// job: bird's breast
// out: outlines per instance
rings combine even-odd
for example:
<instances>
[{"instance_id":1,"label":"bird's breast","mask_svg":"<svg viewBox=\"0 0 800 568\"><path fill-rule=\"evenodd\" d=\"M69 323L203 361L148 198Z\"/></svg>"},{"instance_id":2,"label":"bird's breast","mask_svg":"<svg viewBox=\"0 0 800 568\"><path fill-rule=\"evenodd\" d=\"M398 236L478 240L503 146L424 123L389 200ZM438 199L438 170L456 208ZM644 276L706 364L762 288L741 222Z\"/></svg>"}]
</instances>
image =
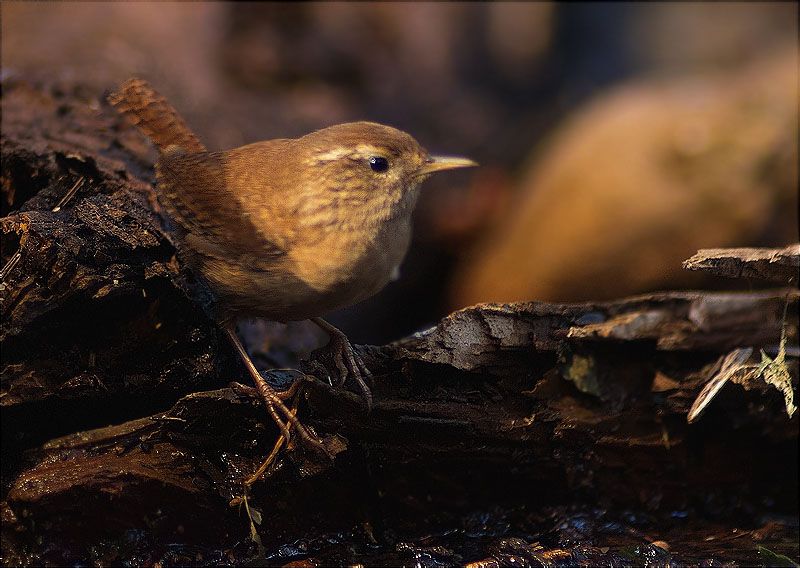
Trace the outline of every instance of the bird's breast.
<instances>
[{"instance_id":1,"label":"bird's breast","mask_svg":"<svg viewBox=\"0 0 800 568\"><path fill-rule=\"evenodd\" d=\"M385 222L373 227L365 225L325 232L313 246L295 247L289 253L289 262L293 265L295 274L311 288L323 294L332 294L341 297L342 307L355 303L373 295L382 289L397 271L408 249L411 232L410 219L399 219Z\"/></svg>"}]
</instances>

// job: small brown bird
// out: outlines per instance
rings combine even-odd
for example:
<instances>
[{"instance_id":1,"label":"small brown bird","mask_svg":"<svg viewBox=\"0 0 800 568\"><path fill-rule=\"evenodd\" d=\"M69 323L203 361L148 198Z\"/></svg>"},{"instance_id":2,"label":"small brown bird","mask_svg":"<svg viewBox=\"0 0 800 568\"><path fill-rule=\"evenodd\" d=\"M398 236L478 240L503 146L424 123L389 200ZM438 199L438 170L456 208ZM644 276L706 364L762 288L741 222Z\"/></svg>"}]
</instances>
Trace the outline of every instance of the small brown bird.
<instances>
[{"instance_id":1,"label":"small brown bird","mask_svg":"<svg viewBox=\"0 0 800 568\"><path fill-rule=\"evenodd\" d=\"M370 374L342 332L320 318L324 313L359 302L377 293L393 278L408 249L411 235L411 215L418 197L420 182L433 172L477 165L465 158L431 156L407 133L373 122L356 122L332 126L296 139L272 139L225 151L209 153L168 102L143 80L129 79L108 100L135 123L157 146L161 154L155 166L161 203L180 228L181 251L191 266L205 278L218 297L217 318L249 371L272 416L288 441L290 423L304 440L318 444L283 403L282 397L260 376L235 333L235 318L240 315L257 316L279 321L311 319L329 333L342 381L350 373L362 388L369 406L372 394L363 379Z\"/></svg>"}]
</instances>

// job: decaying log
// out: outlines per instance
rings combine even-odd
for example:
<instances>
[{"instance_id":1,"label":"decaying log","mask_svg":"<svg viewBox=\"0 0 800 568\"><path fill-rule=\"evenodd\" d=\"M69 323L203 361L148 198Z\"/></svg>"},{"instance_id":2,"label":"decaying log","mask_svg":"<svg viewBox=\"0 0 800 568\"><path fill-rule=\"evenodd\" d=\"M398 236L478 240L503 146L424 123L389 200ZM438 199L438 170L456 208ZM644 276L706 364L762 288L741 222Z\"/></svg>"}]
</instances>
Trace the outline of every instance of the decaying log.
<instances>
[{"instance_id":1,"label":"decaying log","mask_svg":"<svg viewBox=\"0 0 800 568\"><path fill-rule=\"evenodd\" d=\"M753 248L718 249L702 249L695 255L683 262L683 267L689 270L704 271L729 278L751 278L797 285L800 272L800 244L793 244L781 249Z\"/></svg>"},{"instance_id":2,"label":"decaying log","mask_svg":"<svg viewBox=\"0 0 800 568\"><path fill-rule=\"evenodd\" d=\"M632 507L656 497L665 511L707 490L734 495L746 478L770 476L772 498L796 500L787 471L777 475L770 463L785 459L796 445L797 429L781 410L783 400L773 388L749 393L735 384L710 407L700 424L702 435L685 421L687 410L736 334L745 339L759 321L771 321L758 344L764 346L780 341L780 319L787 297L795 313L799 296L795 291L737 295L675 294L603 304L564 306L541 304L479 306L453 314L430 331L381 348L359 347L375 373L375 407L368 415L359 396L308 376L303 420L348 451L335 458L336 469L320 476L330 463L315 468L299 445L279 458L264 482L256 484L250 503L271 503L276 507L262 517L262 525L300 524L307 501L294 493L325 491L326 500L306 505L323 516L344 501L362 504L360 468L389 470L377 476L384 500L397 508L405 482L432 488L445 475L453 491L467 491L479 501L498 494L498 484L515 494L528 483L546 495L567 494L578 489L605 507ZM88 499L98 519L114 510L118 531L159 513L164 524L202 535L210 523L234 534L244 521L228 505L247 494L243 482L267 455L277 432L257 402L224 390L188 395L169 411L109 428L71 435L28 452L7 497L10 509L25 512L71 542L77 506ZM675 326L688 336L690 305L713 301L718 313L750 314L714 342L696 325L692 333L705 335L703 351L688 349L672 340L661 344L651 325L619 336L574 333L605 318L618 321L623 315L663 310L662 329L670 337ZM743 452L738 438L714 435L732 427L765 440ZM713 439L703 460L693 455L698 436ZM438 489L433 503L443 507L453 496ZM274 547L274 532L265 528L262 540ZM692 477L691 486L676 481ZM192 520L182 519L190 507ZM796 384L796 359L791 370Z\"/></svg>"},{"instance_id":3,"label":"decaying log","mask_svg":"<svg viewBox=\"0 0 800 568\"><path fill-rule=\"evenodd\" d=\"M276 565L301 557L324 564L425 562L456 565L492 557L498 566L517 558L562 558L565 565L587 559L625 565L624 553L591 548L603 532L579 532L573 514L648 515L647 529L631 532L630 523L611 540L642 544L641 554L664 561L754 559L756 541L774 548L783 542L765 519L797 513L797 416L788 417L784 395L760 374L741 382L727 381L694 424L686 423L691 404L733 350L750 349L746 363L759 366L759 350L784 364L793 389L797 389L797 356L785 356L797 343L799 292L795 289L737 293L659 293L605 302L574 304L484 304L453 313L431 328L386 346L356 346L374 375L375 407L368 413L359 395L324 379L330 364L320 355L302 367L309 373L268 371L268 379L281 389L300 376L299 416L324 439L332 459L320 462L292 441L254 485L244 483L273 448L279 434L260 402L225 384L245 376L212 324L210 291L182 267L157 211L147 170L137 162L143 150L97 101L80 105L80 93L59 96L21 84L4 84L2 149L4 198L2 311L3 559L5 564L242 562L259 554ZM663 540L686 534L685 519L732 519L746 511L746 540L725 543L735 554L664 555ZM469 524L476 511L516 511L516 533ZM425 534L482 534L480 547L425 545ZM578 543L561 557L553 551L564 542ZM722 522L711 534L730 534L731 525ZM544 553L533 540L553 538ZM32 89L39 94L39 108L29 102ZM797 547L776 549L795 558ZM260 549L250 541L251 530L260 537ZM354 526L360 536L340 536Z\"/></svg>"}]
</instances>

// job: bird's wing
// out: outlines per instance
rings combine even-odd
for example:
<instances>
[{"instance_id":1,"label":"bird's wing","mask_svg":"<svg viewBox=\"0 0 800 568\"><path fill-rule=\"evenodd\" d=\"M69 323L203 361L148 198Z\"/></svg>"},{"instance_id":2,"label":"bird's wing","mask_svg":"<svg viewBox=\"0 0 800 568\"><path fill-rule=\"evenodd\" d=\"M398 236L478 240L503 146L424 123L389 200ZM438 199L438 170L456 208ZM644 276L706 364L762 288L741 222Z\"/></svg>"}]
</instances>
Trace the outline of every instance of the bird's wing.
<instances>
[{"instance_id":1,"label":"bird's wing","mask_svg":"<svg viewBox=\"0 0 800 568\"><path fill-rule=\"evenodd\" d=\"M251 258L254 269L262 261L267 263L286 253L288 244L273 227L264 226L262 214L254 215L254 208L259 207L259 202L272 203L278 196L271 197L270 172L260 168L257 162L244 171L236 158L232 169L229 152L206 152L189 154L173 146L163 153L156 166L160 198L171 217L187 232L186 241L205 255L238 258ZM270 150L278 150L283 140L276 140L260 144L267 154L255 159L268 159Z\"/></svg>"}]
</instances>

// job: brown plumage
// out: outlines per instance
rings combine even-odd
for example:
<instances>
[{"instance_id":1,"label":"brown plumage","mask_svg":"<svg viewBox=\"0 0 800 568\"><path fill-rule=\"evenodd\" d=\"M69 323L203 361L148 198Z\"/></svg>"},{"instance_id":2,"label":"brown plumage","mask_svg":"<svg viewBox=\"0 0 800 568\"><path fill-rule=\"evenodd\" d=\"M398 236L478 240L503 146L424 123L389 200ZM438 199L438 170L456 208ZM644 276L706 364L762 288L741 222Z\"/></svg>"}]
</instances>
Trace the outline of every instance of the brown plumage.
<instances>
[{"instance_id":1,"label":"brown plumage","mask_svg":"<svg viewBox=\"0 0 800 568\"><path fill-rule=\"evenodd\" d=\"M332 126L296 139L274 139L219 152L208 152L172 107L147 82L132 78L108 99L149 137L161 152L155 167L160 201L179 226L182 252L192 267L204 277L218 296L218 319L234 342L233 321L237 315L259 316L280 321L313 319L332 334L331 345L341 351L336 360L342 375L352 374L361 386L369 405L372 396L362 377L369 374L341 333L318 317L371 296L383 288L397 270L407 250L411 235L411 215L418 196L419 183L433 171L476 165L468 159L430 156L411 136L399 130L372 122L356 122ZM300 427L256 371L253 378L286 437L289 430L274 413L274 408L300 430Z\"/></svg>"}]
</instances>

